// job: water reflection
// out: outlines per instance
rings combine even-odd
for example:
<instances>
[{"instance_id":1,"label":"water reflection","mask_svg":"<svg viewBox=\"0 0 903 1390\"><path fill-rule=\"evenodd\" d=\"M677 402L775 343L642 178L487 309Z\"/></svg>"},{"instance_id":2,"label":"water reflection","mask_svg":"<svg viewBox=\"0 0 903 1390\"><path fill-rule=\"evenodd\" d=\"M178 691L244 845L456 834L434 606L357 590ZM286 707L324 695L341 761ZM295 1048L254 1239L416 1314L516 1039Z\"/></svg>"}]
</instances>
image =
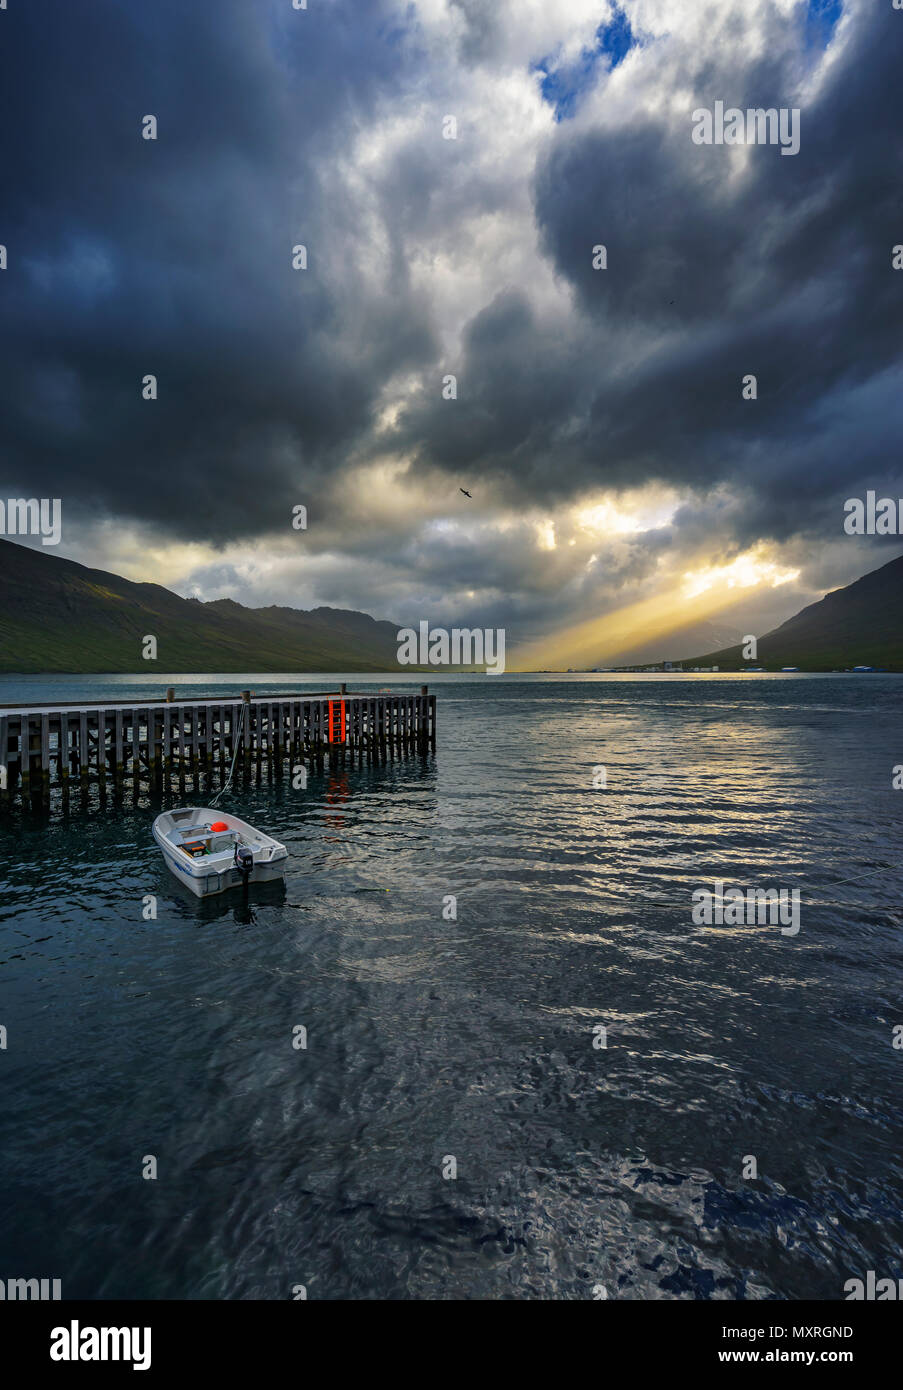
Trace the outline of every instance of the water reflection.
<instances>
[{"instance_id":1,"label":"water reflection","mask_svg":"<svg viewBox=\"0 0 903 1390\"><path fill-rule=\"evenodd\" d=\"M0 1249L29 1256L9 1266L58 1270L68 1297L282 1297L298 1281L323 1298L586 1297L597 1280L621 1297L840 1298L845 1276L903 1263L903 1118L891 1039L902 960L898 855L903 803L888 774L898 761L902 685L878 676L867 688L849 681L462 681L440 696L436 755L309 766L306 790L287 775L236 784L226 804L289 848L287 880L198 901L177 883L149 835L163 799L79 807L45 821L13 816L0 830L0 1017L9 1030L4 1076ZM708 931L691 924L691 891L717 878L823 889L794 941L766 928ZM166 1183L137 1183L132 1157L155 1149L166 1155ZM744 1183L739 1160L758 1154L759 1183ZM442 1181L444 1154L458 1157L459 1180ZM158 919L141 919L145 894L158 895ZM292 1027L308 1028L308 1049L292 1050ZM606 790L593 789L594 765L608 769ZM592 1047L596 1025L608 1028L608 1048ZM456 895L457 916L442 916L446 895ZM208 784L189 800L209 804Z\"/></svg>"}]
</instances>

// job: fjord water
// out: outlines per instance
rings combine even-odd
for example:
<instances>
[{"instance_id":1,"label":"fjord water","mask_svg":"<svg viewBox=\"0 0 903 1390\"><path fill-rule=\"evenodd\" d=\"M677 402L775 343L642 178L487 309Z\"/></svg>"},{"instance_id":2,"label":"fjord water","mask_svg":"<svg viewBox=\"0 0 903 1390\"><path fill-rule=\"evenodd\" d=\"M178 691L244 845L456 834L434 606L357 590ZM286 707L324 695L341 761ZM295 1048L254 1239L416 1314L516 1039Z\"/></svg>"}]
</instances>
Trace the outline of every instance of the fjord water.
<instances>
[{"instance_id":1,"label":"fjord water","mask_svg":"<svg viewBox=\"0 0 903 1390\"><path fill-rule=\"evenodd\" d=\"M842 1298L847 1278L903 1275L903 1052L893 1050L893 1026L903 1023L903 873L899 864L903 793L892 789L893 765L903 763L903 680L891 676L755 677L439 677L436 753L311 771L305 791L286 778L234 789L223 804L283 841L291 853L286 888L196 902L172 879L150 837L155 802L79 806L44 820L17 811L0 829L0 1019L9 1037L1 1056L0 1276L61 1277L63 1298L288 1298L303 1284L309 1298L591 1298L600 1284L611 1298ZM691 893L715 883L802 889L801 930L792 938L773 925L694 926ZM152 688L128 677L6 680L0 700L127 698ZM336 678L154 677L187 693L335 688ZM350 690L383 687L389 678L347 677ZM157 920L142 920L144 895L157 895ZM146 1155L156 1156L157 1179L141 1178ZM457 897L457 920L442 918L447 894ZM592 1046L597 1024L608 1028L608 1048ZM307 1049L292 1047L296 1025L307 1028ZM759 1177L742 1177L750 1155Z\"/></svg>"}]
</instances>

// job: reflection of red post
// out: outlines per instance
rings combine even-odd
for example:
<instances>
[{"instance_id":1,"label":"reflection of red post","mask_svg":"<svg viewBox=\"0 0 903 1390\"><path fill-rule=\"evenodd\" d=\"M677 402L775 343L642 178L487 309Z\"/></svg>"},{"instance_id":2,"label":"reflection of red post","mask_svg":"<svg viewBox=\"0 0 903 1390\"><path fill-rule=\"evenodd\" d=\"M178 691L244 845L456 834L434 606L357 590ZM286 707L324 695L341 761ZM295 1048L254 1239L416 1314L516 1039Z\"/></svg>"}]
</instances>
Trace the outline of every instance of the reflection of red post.
<instances>
[{"instance_id":1,"label":"reflection of red post","mask_svg":"<svg viewBox=\"0 0 903 1390\"><path fill-rule=\"evenodd\" d=\"M344 700L328 700L328 726L330 743L344 743L346 739L346 716Z\"/></svg>"},{"instance_id":2,"label":"reflection of red post","mask_svg":"<svg viewBox=\"0 0 903 1390\"><path fill-rule=\"evenodd\" d=\"M341 806L350 797L350 790L347 776L343 773L337 776L331 775L326 791L326 804L331 810L324 818L324 824L331 829L341 830L345 826L346 818L341 811ZM340 843L340 837L330 835L325 837L328 843Z\"/></svg>"}]
</instances>

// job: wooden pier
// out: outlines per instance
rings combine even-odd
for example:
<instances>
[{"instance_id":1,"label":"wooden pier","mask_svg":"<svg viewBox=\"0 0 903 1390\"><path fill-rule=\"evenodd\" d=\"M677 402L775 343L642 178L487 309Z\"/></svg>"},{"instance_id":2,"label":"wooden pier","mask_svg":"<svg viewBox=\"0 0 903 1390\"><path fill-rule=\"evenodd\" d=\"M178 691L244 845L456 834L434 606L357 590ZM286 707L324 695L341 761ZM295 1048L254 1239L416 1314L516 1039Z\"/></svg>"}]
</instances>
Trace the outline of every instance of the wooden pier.
<instances>
[{"instance_id":1,"label":"wooden pier","mask_svg":"<svg viewBox=\"0 0 903 1390\"><path fill-rule=\"evenodd\" d=\"M197 791L203 775L208 785L223 784L234 764L234 778L282 774L300 762L349 757L382 758L435 746L436 698L423 685L419 694L347 693L344 684L336 693L255 695L246 690L234 697L175 699L172 688L159 700L70 704L0 706L0 807L10 807L19 796L23 803L48 804L56 787L65 803L74 787L86 795L91 787L121 795L128 784L136 798L143 782L148 789L161 791L192 778Z\"/></svg>"}]
</instances>

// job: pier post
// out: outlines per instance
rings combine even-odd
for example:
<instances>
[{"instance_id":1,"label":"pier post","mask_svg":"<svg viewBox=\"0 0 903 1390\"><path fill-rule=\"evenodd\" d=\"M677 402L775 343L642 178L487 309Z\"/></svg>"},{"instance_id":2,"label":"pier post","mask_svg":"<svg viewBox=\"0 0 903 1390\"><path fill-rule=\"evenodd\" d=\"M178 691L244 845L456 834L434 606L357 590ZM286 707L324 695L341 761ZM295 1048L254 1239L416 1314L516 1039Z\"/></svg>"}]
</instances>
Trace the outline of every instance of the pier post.
<instances>
[{"instance_id":1,"label":"pier post","mask_svg":"<svg viewBox=\"0 0 903 1390\"><path fill-rule=\"evenodd\" d=\"M251 733L250 726L251 712L250 705L251 693L249 689L241 692L243 718L242 723L242 755L243 773L246 778L249 773L249 768L251 745Z\"/></svg>"},{"instance_id":2,"label":"pier post","mask_svg":"<svg viewBox=\"0 0 903 1390\"><path fill-rule=\"evenodd\" d=\"M148 761L149 779L151 787L156 787L159 779L159 766L157 754L158 728L158 714L155 708L149 708L147 729L148 741Z\"/></svg>"},{"instance_id":3,"label":"pier post","mask_svg":"<svg viewBox=\"0 0 903 1390\"><path fill-rule=\"evenodd\" d=\"M30 719L24 715L21 720L20 753L20 773L23 803L28 800L31 786L30 748Z\"/></svg>"},{"instance_id":4,"label":"pier post","mask_svg":"<svg viewBox=\"0 0 903 1390\"><path fill-rule=\"evenodd\" d=\"M276 707L278 712L276 747L276 778L282 778L284 771L284 760L287 753L290 757L290 706L280 701ZM286 736L288 723L288 739Z\"/></svg>"},{"instance_id":5,"label":"pier post","mask_svg":"<svg viewBox=\"0 0 903 1390\"><path fill-rule=\"evenodd\" d=\"M185 727L186 709L183 705L177 708L177 728L176 741L178 749L178 784L180 797L184 796L185 788L186 743L185 736Z\"/></svg>"},{"instance_id":6,"label":"pier post","mask_svg":"<svg viewBox=\"0 0 903 1390\"><path fill-rule=\"evenodd\" d=\"M172 770L171 725L172 711L164 707L163 714L162 743L162 764L165 787L168 788Z\"/></svg>"},{"instance_id":7,"label":"pier post","mask_svg":"<svg viewBox=\"0 0 903 1390\"><path fill-rule=\"evenodd\" d=\"M208 704L203 707L204 724L203 729L203 753L204 767L209 781L212 777L214 748L213 743L214 713L214 706Z\"/></svg>"},{"instance_id":8,"label":"pier post","mask_svg":"<svg viewBox=\"0 0 903 1390\"><path fill-rule=\"evenodd\" d=\"M218 751L219 769L221 785L225 779L226 755L226 715L227 707L223 704L218 705L218 720L215 720L215 727L218 727Z\"/></svg>"},{"instance_id":9,"label":"pier post","mask_svg":"<svg viewBox=\"0 0 903 1390\"><path fill-rule=\"evenodd\" d=\"M69 797L70 755L69 732L69 718L66 712L61 712L59 719L58 746L58 782L61 788L63 805L67 808Z\"/></svg>"},{"instance_id":10,"label":"pier post","mask_svg":"<svg viewBox=\"0 0 903 1390\"><path fill-rule=\"evenodd\" d=\"M50 717L47 713L41 716L40 729L40 748L41 770L40 796L42 805L49 804L50 796Z\"/></svg>"},{"instance_id":11,"label":"pier post","mask_svg":"<svg viewBox=\"0 0 903 1390\"><path fill-rule=\"evenodd\" d=\"M194 704L188 707L189 720L191 728L191 745L190 766L194 779L194 789L197 790L198 785L199 747L199 707Z\"/></svg>"},{"instance_id":12,"label":"pier post","mask_svg":"<svg viewBox=\"0 0 903 1390\"><path fill-rule=\"evenodd\" d=\"M16 730L9 733L9 752L7 756L7 788L11 795L15 792L17 784L21 783L22 763L22 718L15 720Z\"/></svg>"},{"instance_id":13,"label":"pier post","mask_svg":"<svg viewBox=\"0 0 903 1390\"><path fill-rule=\"evenodd\" d=\"M97 713L97 746L98 780L101 797L105 796L106 788L107 760L106 733L106 709L99 709Z\"/></svg>"},{"instance_id":14,"label":"pier post","mask_svg":"<svg viewBox=\"0 0 903 1390\"><path fill-rule=\"evenodd\" d=\"M30 779L31 794L33 802L40 799L43 793L42 776L42 752L41 721L39 716L30 731L29 745Z\"/></svg>"},{"instance_id":15,"label":"pier post","mask_svg":"<svg viewBox=\"0 0 903 1390\"><path fill-rule=\"evenodd\" d=\"M140 731L138 710L134 707L130 710L132 723L132 772L136 790L140 781L140 748L139 741Z\"/></svg>"},{"instance_id":16,"label":"pier post","mask_svg":"<svg viewBox=\"0 0 903 1390\"><path fill-rule=\"evenodd\" d=\"M113 757L114 786L118 793L121 789L124 779L124 749L123 726L123 713L122 709L117 709L114 716Z\"/></svg>"},{"instance_id":17,"label":"pier post","mask_svg":"<svg viewBox=\"0 0 903 1390\"><path fill-rule=\"evenodd\" d=\"M416 702L417 707L416 724L416 740L419 748L424 748L428 741L428 711L429 707L428 690L427 685L421 685L419 698Z\"/></svg>"},{"instance_id":18,"label":"pier post","mask_svg":"<svg viewBox=\"0 0 903 1390\"><path fill-rule=\"evenodd\" d=\"M89 774L88 765L88 751L87 712L83 709L79 714L77 737L77 758L80 786L80 790L83 796L87 794Z\"/></svg>"},{"instance_id":19,"label":"pier post","mask_svg":"<svg viewBox=\"0 0 903 1390\"><path fill-rule=\"evenodd\" d=\"M263 743L264 735L264 705L257 699L249 708L253 723L252 730L256 780L259 785L262 777Z\"/></svg>"},{"instance_id":20,"label":"pier post","mask_svg":"<svg viewBox=\"0 0 903 1390\"><path fill-rule=\"evenodd\" d=\"M106 734L106 709L97 709L96 714L96 750L97 780L100 797L103 805L106 793L107 759Z\"/></svg>"}]
</instances>

